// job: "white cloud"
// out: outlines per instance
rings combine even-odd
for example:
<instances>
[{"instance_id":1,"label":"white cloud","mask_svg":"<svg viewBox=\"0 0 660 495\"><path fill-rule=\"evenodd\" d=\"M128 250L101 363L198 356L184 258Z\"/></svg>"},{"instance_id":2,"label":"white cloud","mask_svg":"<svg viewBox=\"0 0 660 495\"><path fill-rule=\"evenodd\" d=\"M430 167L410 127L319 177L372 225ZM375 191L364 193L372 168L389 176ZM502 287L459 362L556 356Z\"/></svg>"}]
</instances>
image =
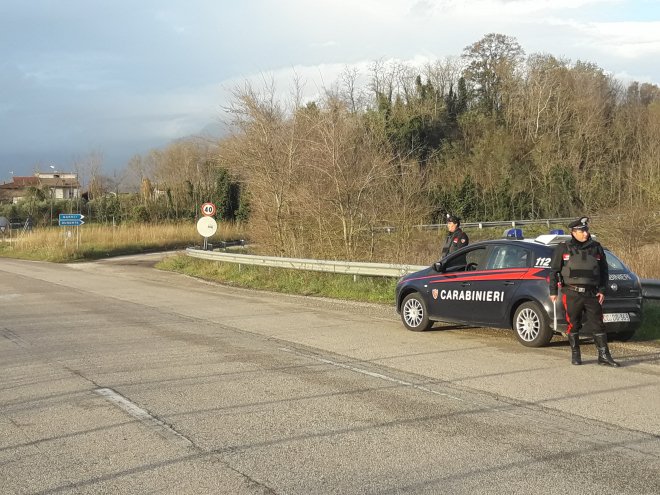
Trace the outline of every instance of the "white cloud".
<instances>
[{"instance_id":1,"label":"white cloud","mask_svg":"<svg viewBox=\"0 0 660 495\"><path fill-rule=\"evenodd\" d=\"M604 53L613 54L627 58L637 58L660 55L660 21L636 22L583 23L571 20L554 19L547 21L551 24L568 27L574 30L581 39L580 43L591 47Z\"/></svg>"}]
</instances>

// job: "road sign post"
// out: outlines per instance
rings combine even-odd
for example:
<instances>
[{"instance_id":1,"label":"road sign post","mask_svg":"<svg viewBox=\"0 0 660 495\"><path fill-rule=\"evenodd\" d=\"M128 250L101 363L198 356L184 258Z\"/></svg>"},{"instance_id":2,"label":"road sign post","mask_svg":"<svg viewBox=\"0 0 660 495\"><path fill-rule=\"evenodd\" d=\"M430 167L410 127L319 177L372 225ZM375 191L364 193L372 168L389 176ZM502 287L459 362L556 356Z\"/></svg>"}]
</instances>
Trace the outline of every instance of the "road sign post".
<instances>
[{"instance_id":1,"label":"road sign post","mask_svg":"<svg viewBox=\"0 0 660 495\"><path fill-rule=\"evenodd\" d=\"M76 247L78 250L80 243L80 230L78 227L86 223L82 220L86 217L82 214L67 214L61 213L58 218L59 222L59 226L63 227L76 226ZM70 237L70 230L65 235L65 249L66 247L68 238Z\"/></svg>"}]
</instances>

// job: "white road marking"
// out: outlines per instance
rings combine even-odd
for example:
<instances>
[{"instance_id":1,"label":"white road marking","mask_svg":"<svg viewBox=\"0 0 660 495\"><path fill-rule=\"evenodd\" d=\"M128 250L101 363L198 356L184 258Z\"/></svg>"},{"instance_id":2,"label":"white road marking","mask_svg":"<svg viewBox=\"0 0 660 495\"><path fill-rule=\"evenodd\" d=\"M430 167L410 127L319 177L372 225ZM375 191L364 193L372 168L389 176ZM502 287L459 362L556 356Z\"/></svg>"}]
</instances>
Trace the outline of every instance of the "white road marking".
<instances>
[{"instance_id":1,"label":"white road marking","mask_svg":"<svg viewBox=\"0 0 660 495\"><path fill-rule=\"evenodd\" d=\"M437 395L442 396L459 401L464 401L464 399L457 397L453 395L437 391L425 386L416 384L379 373L369 371L365 369L334 361L295 351L285 348L280 348L280 350L287 352L300 354L310 359L337 367L350 370L358 373L394 383L426 392Z\"/></svg>"},{"instance_id":2,"label":"white road marking","mask_svg":"<svg viewBox=\"0 0 660 495\"><path fill-rule=\"evenodd\" d=\"M379 373L369 371L365 369L330 360L289 348L280 347L279 350L300 355L316 361L362 374L418 390L458 401L476 405L480 408L488 410L498 411L502 414L514 417L519 418L521 414L521 406L524 411L524 406L517 405L513 406L513 410L509 410L505 407L499 406L491 406L476 400L464 399L454 395L434 390L426 386L417 384ZM546 424L548 422L529 417L527 419L539 424ZM553 421L550 428L555 428L556 426Z\"/></svg>"},{"instance_id":3,"label":"white road marking","mask_svg":"<svg viewBox=\"0 0 660 495\"><path fill-rule=\"evenodd\" d=\"M148 412L118 393L109 388L100 388L93 391L97 394L105 398L147 426L166 439L181 447L194 448L194 444L188 439L157 418L153 416Z\"/></svg>"}]
</instances>

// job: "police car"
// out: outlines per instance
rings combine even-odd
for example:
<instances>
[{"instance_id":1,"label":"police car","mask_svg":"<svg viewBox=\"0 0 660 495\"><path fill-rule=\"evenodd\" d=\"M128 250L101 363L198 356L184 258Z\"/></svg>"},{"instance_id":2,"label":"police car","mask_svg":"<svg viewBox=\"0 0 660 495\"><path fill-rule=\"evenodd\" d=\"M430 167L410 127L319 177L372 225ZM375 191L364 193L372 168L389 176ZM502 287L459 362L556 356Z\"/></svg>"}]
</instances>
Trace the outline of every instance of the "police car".
<instances>
[{"instance_id":1,"label":"police car","mask_svg":"<svg viewBox=\"0 0 660 495\"><path fill-rule=\"evenodd\" d=\"M396 308L406 328L413 331L424 331L430 329L436 321L458 323L470 326L483 326L513 329L521 344L531 347L540 347L549 343L554 333L564 333L567 325L560 296L554 305L549 298L550 264L554 248L558 243L569 240L572 236L559 233L542 235L533 239L523 239L521 229L512 229L504 233L506 238L478 242L453 253L423 270L401 277L396 288ZM629 340L641 323L642 307L642 292L639 278L612 253L605 249L609 270L609 280L603 309L606 331L619 340Z\"/></svg>"}]
</instances>

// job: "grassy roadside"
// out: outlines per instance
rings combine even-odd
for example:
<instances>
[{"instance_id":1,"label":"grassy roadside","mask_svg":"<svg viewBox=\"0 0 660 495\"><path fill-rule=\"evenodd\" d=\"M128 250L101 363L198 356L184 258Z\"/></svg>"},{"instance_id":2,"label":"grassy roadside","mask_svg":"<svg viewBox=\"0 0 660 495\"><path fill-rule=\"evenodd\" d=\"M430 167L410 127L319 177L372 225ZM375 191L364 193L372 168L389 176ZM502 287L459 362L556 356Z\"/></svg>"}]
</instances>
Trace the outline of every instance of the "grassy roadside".
<instances>
[{"instance_id":1,"label":"grassy roadside","mask_svg":"<svg viewBox=\"0 0 660 495\"><path fill-rule=\"evenodd\" d=\"M194 258L183 255L176 255L165 259L155 266L158 268L185 274L203 279L222 283L227 285L293 294L325 297L348 300L387 304L392 304L396 280L391 278L359 276L355 281L352 275L342 275L286 269L249 266L241 266L231 263L224 263Z\"/></svg>"},{"instance_id":2,"label":"grassy roadside","mask_svg":"<svg viewBox=\"0 0 660 495\"><path fill-rule=\"evenodd\" d=\"M348 300L386 304L392 306L394 302L395 279L380 277L358 277L355 282L352 276L274 268L243 266L239 269L238 265L194 258L183 255L175 255L167 258L155 266L160 269L172 271L227 285L301 295L310 295ZM645 304L643 324L634 337L635 341L656 341L660 339L660 302L652 301Z\"/></svg>"}]
</instances>

